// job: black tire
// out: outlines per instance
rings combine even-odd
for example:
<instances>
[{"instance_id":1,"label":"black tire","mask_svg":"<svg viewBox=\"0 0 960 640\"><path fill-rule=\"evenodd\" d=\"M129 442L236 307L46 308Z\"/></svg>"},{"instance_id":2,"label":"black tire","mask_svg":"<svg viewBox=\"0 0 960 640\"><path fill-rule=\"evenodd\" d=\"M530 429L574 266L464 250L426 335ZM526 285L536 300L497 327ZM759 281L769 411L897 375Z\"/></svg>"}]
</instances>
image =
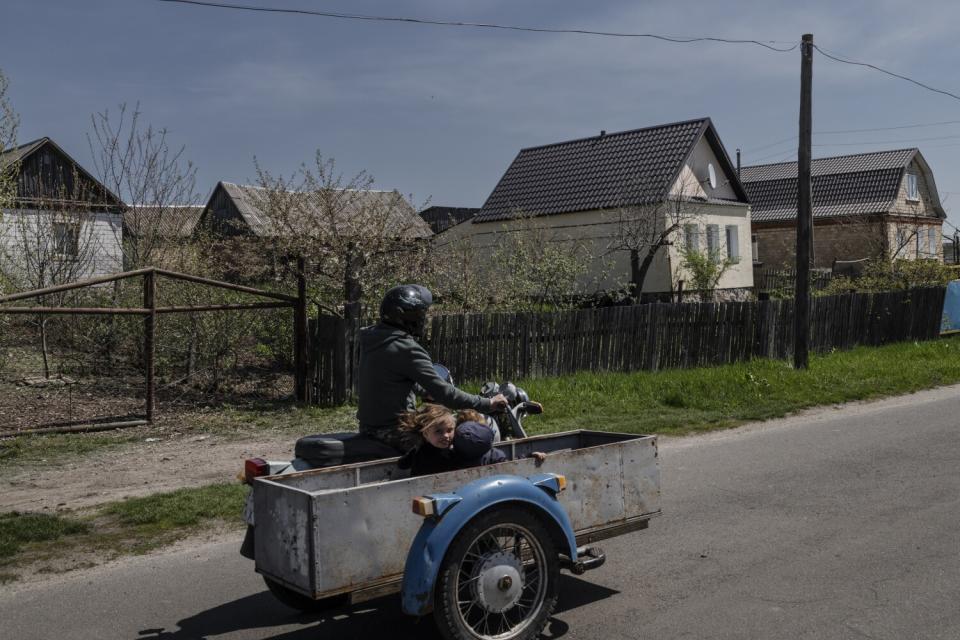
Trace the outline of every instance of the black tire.
<instances>
[{"instance_id":1,"label":"black tire","mask_svg":"<svg viewBox=\"0 0 960 640\"><path fill-rule=\"evenodd\" d=\"M349 594L343 594L316 600L293 590L263 575L264 582L274 597L282 603L290 608L309 613L317 613L339 608L349 604Z\"/></svg>"},{"instance_id":2,"label":"black tire","mask_svg":"<svg viewBox=\"0 0 960 640\"><path fill-rule=\"evenodd\" d=\"M449 548L440 569L435 598L434 617L441 634L448 640L486 640L494 637L505 640L530 640L537 637L554 611L559 591L559 560L555 544L545 525L534 513L515 506L506 506L481 514L462 529Z\"/></svg>"}]
</instances>

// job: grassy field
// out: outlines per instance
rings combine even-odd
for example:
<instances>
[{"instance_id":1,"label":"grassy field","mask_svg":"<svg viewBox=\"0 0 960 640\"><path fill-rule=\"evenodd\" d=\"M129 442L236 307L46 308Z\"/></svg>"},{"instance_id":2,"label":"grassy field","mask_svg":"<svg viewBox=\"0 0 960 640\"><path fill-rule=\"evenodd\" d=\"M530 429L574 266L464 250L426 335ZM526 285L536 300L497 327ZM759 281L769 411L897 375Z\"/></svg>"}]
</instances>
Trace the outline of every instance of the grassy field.
<instances>
[{"instance_id":1,"label":"grassy field","mask_svg":"<svg viewBox=\"0 0 960 640\"><path fill-rule=\"evenodd\" d=\"M726 428L749 421L769 419L812 407L899 394L960 382L960 335L924 343L905 343L876 348L864 348L812 357L808 371L794 371L787 362L761 360L722 367L656 372L583 374L547 379L517 380L547 409L542 416L531 418L526 425L532 434L581 428L676 435ZM208 525L238 526L245 488L238 484L223 484L127 500L102 506L90 514L63 513L55 517L32 514L0 514L0 581L14 579L14 567L78 548L98 548L110 554L143 552L171 542ZM198 421L194 429L243 434L265 430L304 431L343 430L354 409L289 409L225 411ZM56 455L85 440L81 435L13 439L0 454L28 459L41 455ZM119 446L127 435L106 443L87 437L87 446Z\"/></svg>"}]
</instances>

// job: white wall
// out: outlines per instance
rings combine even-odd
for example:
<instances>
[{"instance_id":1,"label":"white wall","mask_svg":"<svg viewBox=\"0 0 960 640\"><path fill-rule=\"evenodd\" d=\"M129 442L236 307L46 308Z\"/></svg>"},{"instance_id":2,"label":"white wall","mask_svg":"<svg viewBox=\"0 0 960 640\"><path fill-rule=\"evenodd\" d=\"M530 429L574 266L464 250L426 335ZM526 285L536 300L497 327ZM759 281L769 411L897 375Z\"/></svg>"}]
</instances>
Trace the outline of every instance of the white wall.
<instances>
[{"instance_id":1,"label":"white wall","mask_svg":"<svg viewBox=\"0 0 960 640\"><path fill-rule=\"evenodd\" d=\"M81 246L89 246L90 260L77 274L77 279L89 278L114 273L122 270L122 219L119 213L99 213L83 214L78 218L83 220L79 234ZM49 243L45 246L51 246L54 241L52 237L38 237L41 233L49 235L50 226L49 221L39 222L39 216L51 216L51 212L21 209L3 210L0 214L0 259L10 262L12 268L16 269L18 264L24 266L23 249L24 236L32 242Z\"/></svg>"},{"instance_id":2,"label":"white wall","mask_svg":"<svg viewBox=\"0 0 960 640\"><path fill-rule=\"evenodd\" d=\"M581 288L615 289L626 285L630 280L629 252L610 248L618 234L618 213L612 210L592 211L541 216L521 221L514 220L480 223L464 222L441 233L434 239L439 247L468 237L470 249L480 255L488 255L509 234L526 232L530 229L539 229L551 242L578 243L586 248L595 258L588 275L581 279ZM701 248L705 248L706 224L717 224L720 228L722 250L726 249L724 229L728 225L736 226L739 243L740 262L729 269L721 279L718 288L744 288L753 286L752 262L750 255L750 231L748 207L696 203L696 215L689 221L701 227ZM659 252L646 278L644 292L668 292L678 278L686 278L680 267L682 261L678 245ZM610 270L605 277L597 279L604 270ZM675 240L682 240L682 232L676 235Z\"/></svg>"}]
</instances>

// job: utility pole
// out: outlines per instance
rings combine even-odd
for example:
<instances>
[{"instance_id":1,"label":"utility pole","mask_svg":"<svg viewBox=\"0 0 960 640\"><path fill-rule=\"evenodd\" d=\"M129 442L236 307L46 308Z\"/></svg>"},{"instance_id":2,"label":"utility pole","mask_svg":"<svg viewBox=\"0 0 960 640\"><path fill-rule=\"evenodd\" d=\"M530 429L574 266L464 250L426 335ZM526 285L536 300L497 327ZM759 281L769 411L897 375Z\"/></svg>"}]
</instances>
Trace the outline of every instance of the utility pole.
<instances>
[{"instance_id":1,"label":"utility pole","mask_svg":"<svg viewBox=\"0 0 960 640\"><path fill-rule=\"evenodd\" d=\"M798 191L795 302L794 335L794 369L808 369L808 345L810 326L810 268L812 233L811 149L812 141L812 72L813 34L803 34L801 46L801 79L798 158Z\"/></svg>"}]
</instances>

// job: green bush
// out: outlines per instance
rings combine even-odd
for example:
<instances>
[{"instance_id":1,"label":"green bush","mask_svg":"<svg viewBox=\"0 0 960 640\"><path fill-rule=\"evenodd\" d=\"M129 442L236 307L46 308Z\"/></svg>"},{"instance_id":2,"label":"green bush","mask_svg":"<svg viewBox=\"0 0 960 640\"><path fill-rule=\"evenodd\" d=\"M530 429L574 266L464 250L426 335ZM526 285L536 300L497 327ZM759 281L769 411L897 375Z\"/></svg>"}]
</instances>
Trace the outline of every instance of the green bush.
<instances>
[{"instance_id":1,"label":"green bush","mask_svg":"<svg viewBox=\"0 0 960 640\"><path fill-rule=\"evenodd\" d=\"M910 289L914 288L943 286L955 277L955 271L936 260L873 260L868 262L860 276L855 278L843 277L834 277L828 286L818 292L819 295L833 295L854 292L863 292L867 293Z\"/></svg>"}]
</instances>

